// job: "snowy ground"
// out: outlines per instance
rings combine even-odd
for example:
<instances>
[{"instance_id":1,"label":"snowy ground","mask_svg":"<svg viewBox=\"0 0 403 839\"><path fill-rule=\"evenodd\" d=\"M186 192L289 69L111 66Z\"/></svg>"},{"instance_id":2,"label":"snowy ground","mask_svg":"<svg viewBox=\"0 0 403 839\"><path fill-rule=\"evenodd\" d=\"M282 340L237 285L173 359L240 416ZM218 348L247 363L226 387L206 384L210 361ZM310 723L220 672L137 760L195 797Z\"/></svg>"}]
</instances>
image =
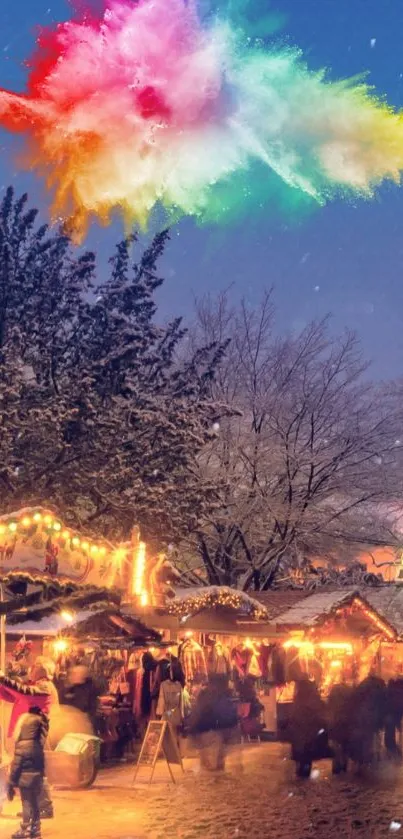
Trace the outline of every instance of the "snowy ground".
<instances>
[{"instance_id":1,"label":"snowy ground","mask_svg":"<svg viewBox=\"0 0 403 839\"><path fill-rule=\"evenodd\" d=\"M127 766L102 771L93 789L81 792L54 792L56 819L43 824L43 839L141 839L293 839L312 837L316 839L377 839L382 837L403 836L403 769L397 774L385 768L376 780L364 783L351 776L341 779L331 777L329 764L323 761L315 766L319 774L308 782L294 781L293 766L286 758L287 750L278 744L262 744L258 746L247 746L241 751L242 767L238 755L231 758L225 774L216 777L200 775L196 761L185 761L185 774L176 787L166 782L166 771L161 764L151 788L142 782L131 787L133 771ZM15 815L18 802L5 805L0 821L0 837L9 837L17 825Z\"/></svg>"}]
</instances>

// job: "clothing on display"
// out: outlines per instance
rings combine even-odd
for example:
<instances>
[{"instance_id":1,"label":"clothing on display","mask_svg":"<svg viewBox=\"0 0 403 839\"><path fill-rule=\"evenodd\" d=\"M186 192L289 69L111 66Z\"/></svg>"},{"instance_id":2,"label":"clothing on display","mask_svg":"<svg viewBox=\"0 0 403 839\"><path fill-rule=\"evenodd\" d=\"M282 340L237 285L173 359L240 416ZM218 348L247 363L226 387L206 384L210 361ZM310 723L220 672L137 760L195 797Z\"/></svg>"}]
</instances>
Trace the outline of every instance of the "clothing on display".
<instances>
[{"instance_id":1,"label":"clothing on display","mask_svg":"<svg viewBox=\"0 0 403 839\"><path fill-rule=\"evenodd\" d=\"M181 726L184 717L183 696L183 689L180 682L167 679L160 685L159 696L156 711L158 717L171 723L175 730Z\"/></svg>"},{"instance_id":2,"label":"clothing on display","mask_svg":"<svg viewBox=\"0 0 403 839\"><path fill-rule=\"evenodd\" d=\"M230 676L231 672L231 662L229 650L225 645L218 641L212 646L208 656L208 670L209 674L221 674Z\"/></svg>"},{"instance_id":3,"label":"clothing on display","mask_svg":"<svg viewBox=\"0 0 403 839\"><path fill-rule=\"evenodd\" d=\"M207 668L205 654L202 646L192 638L187 638L181 645L179 652L179 658L185 674L187 682L201 681L207 677Z\"/></svg>"}]
</instances>

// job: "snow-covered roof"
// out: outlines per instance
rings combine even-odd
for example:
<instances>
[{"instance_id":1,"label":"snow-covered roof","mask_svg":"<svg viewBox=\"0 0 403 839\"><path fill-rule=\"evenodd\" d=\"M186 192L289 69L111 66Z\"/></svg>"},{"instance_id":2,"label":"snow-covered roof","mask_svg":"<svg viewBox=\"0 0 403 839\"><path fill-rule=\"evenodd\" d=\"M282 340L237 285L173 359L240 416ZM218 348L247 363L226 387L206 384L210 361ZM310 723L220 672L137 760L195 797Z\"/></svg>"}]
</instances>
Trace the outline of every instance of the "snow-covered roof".
<instances>
[{"instance_id":1,"label":"snow-covered roof","mask_svg":"<svg viewBox=\"0 0 403 839\"><path fill-rule=\"evenodd\" d=\"M19 624L6 624L6 635L13 635L50 636L57 635L68 626L76 624L85 620L90 616L94 615L94 611L88 610L78 611L74 616L74 619L70 625L58 612L43 618L39 621L26 621Z\"/></svg>"},{"instance_id":2,"label":"snow-covered roof","mask_svg":"<svg viewBox=\"0 0 403 839\"><path fill-rule=\"evenodd\" d=\"M298 602L286 611L281 612L272 622L278 625L311 627L318 623L319 620L333 612L341 606L352 601L358 594L357 589L340 589L331 591L314 593Z\"/></svg>"},{"instance_id":3,"label":"snow-covered roof","mask_svg":"<svg viewBox=\"0 0 403 839\"><path fill-rule=\"evenodd\" d=\"M179 617L192 616L201 611L219 607L246 615L258 620L268 620L268 613L266 608L258 601L244 592L225 586L201 586L177 589L175 597L164 610Z\"/></svg>"}]
</instances>

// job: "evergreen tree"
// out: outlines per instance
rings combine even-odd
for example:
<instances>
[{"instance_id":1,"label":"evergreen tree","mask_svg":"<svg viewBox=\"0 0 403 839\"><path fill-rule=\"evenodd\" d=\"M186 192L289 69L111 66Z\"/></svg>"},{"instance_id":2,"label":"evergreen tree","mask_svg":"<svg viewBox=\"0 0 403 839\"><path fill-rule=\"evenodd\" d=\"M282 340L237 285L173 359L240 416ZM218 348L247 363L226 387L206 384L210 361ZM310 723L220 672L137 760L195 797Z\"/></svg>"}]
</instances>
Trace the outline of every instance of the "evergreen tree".
<instances>
[{"instance_id":1,"label":"evergreen tree","mask_svg":"<svg viewBox=\"0 0 403 839\"><path fill-rule=\"evenodd\" d=\"M49 232L46 227L36 228L36 211L26 210L26 196L17 202L9 189L0 211L0 446L2 494L2 512L35 503L54 506L69 524L125 539L134 523L139 524L145 538L158 546L174 540L185 530L193 529L212 501L213 488L199 483L195 460L209 438L220 409L211 398L211 381L224 349L212 343L185 361L178 360L185 333L179 317L163 328L157 325L155 294L162 282L156 267L168 240L167 232L157 235L136 264L132 265L131 250L140 248L134 235L119 244L111 261L110 277L102 284L97 284L94 254L75 255L66 236Z\"/></svg>"}]
</instances>

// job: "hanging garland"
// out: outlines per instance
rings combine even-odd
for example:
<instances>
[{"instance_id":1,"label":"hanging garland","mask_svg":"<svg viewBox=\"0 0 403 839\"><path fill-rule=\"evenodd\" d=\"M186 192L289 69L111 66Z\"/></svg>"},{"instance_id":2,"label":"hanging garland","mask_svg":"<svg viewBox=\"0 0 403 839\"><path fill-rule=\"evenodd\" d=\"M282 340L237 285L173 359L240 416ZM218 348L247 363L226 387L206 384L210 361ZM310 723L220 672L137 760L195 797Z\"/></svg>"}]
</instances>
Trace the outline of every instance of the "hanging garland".
<instances>
[{"instance_id":1,"label":"hanging garland","mask_svg":"<svg viewBox=\"0 0 403 839\"><path fill-rule=\"evenodd\" d=\"M64 586L53 586L53 592L44 586L41 592L36 592L32 594L17 597L0 604L0 615L6 615L8 624L14 624L26 621L38 621L47 616L64 611L83 609L95 605L100 608L105 605L109 606L113 604L119 606L121 599L120 594L113 590L91 586L79 586L70 583Z\"/></svg>"},{"instance_id":2,"label":"hanging garland","mask_svg":"<svg viewBox=\"0 0 403 839\"><path fill-rule=\"evenodd\" d=\"M243 592L235 590L225 586L213 586L213 587L200 588L200 592L179 598L172 601L163 609L164 613L174 615L182 619L188 617L190 617L203 610L216 608L217 606L246 614L255 620L268 620L268 614L267 609L261 604Z\"/></svg>"}]
</instances>

